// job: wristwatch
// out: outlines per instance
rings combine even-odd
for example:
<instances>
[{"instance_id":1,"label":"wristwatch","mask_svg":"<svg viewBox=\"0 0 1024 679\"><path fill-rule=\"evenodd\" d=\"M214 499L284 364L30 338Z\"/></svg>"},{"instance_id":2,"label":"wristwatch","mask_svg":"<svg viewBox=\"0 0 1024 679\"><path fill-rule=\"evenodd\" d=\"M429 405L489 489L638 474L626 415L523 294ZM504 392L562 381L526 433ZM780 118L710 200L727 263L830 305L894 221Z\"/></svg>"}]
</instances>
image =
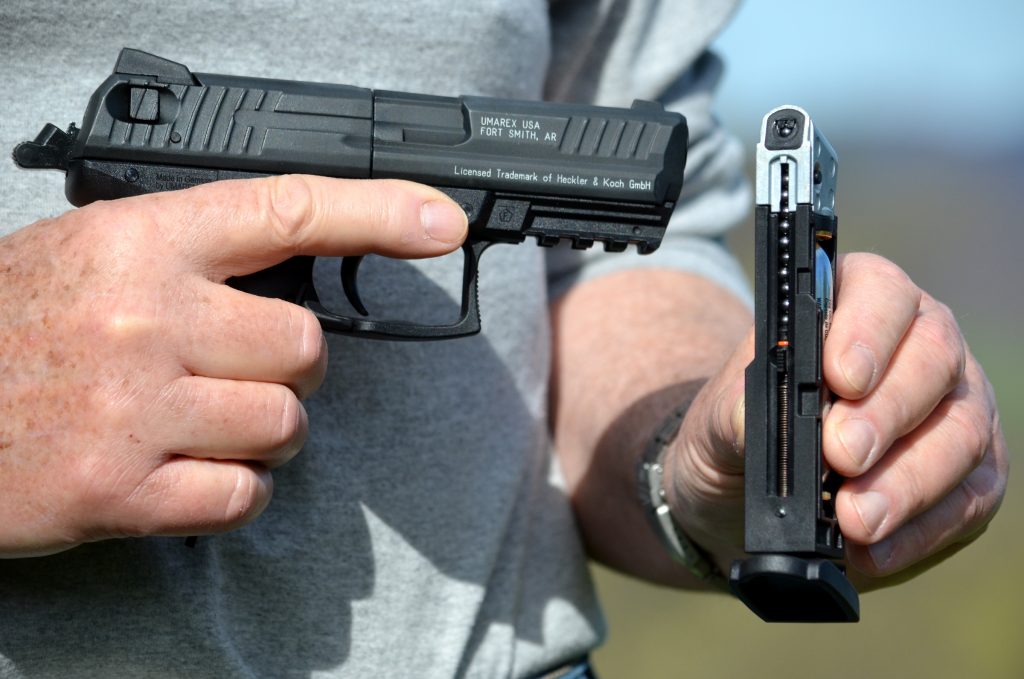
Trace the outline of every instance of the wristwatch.
<instances>
[{"instance_id":1,"label":"wristwatch","mask_svg":"<svg viewBox=\"0 0 1024 679\"><path fill-rule=\"evenodd\" d=\"M725 586L725 578L705 551L692 541L674 519L667 503L664 487L664 466L662 460L665 452L677 436L690 403L688 402L673 411L659 428L645 450L637 469L638 495L652 528L674 561L685 567L699 580L721 586Z\"/></svg>"}]
</instances>

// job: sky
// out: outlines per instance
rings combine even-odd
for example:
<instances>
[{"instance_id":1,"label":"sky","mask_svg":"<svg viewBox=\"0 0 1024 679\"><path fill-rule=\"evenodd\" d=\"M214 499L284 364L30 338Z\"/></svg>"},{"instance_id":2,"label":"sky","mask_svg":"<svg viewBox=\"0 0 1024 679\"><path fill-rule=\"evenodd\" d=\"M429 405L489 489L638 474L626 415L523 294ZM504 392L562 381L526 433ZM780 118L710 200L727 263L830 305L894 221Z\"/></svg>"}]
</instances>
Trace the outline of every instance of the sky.
<instances>
[{"instance_id":1,"label":"sky","mask_svg":"<svg viewBox=\"0 0 1024 679\"><path fill-rule=\"evenodd\" d=\"M738 133L754 137L763 114L783 102L804 106L827 135L949 145L953 150L990 154L1008 146L1024 150L1024 1L980 0L968 2L909 0L835 0L746 0L714 46L726 60L727 69L720 94L718 111L725 124Z\"/></svg>"}]
</instances>

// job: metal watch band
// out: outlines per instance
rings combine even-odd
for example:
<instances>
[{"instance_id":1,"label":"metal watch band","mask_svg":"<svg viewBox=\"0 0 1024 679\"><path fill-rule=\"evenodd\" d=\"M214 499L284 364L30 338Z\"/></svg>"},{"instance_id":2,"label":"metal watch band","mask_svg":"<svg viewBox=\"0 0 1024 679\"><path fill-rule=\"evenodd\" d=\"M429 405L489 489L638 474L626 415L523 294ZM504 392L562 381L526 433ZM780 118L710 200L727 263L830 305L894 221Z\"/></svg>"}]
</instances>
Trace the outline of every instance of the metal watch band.
<instances>
[{"instance_id":1,"label":"metal watch band","mask_svg":"<svg viewBox=\"0 0 1024 679\"><path fill-rule=\"evenodd\" d=\"M663 455L678 434L684 417L690 406L689 401L674 410L659 427L648 445L638 466L638 489L641 503L644 507L649 521L657 536L674 560L689 570L694 576L703 581L715 584L724 584L724 577L704 550L692 542L675 520L665 499Z\"/></svg>"}]
</instances>

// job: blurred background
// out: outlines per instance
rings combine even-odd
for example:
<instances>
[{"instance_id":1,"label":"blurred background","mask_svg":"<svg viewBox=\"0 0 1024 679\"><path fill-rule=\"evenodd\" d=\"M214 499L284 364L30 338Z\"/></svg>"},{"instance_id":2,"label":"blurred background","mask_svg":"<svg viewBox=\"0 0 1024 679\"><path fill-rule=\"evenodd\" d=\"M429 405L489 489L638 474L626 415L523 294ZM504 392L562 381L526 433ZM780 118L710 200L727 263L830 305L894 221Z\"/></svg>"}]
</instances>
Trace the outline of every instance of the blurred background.
<instances>
[{"instance_id":1,"label":"blurred background","mask_svg":"<svg viewBox=\"0 0 1024 679\"><path fill-rule=\"evenodd\" d=\"M1024 221L1021 203L1024 184L1024 3L1007 0L979 0L969 3L935 0L835 2L747 0L714 46L728 66L719 97L719 117L744 143L751 161L761 117L774 106L793 103L804 107L836 148L840 161L837 207L841 251L874 251L899 263L919 285L950 305L995 388L1012 457L1024 445L1024 368L1019 358L1024 332ZM973 546L912 582L861 597L862 622L855 625L767 625L734 599L654 588L600 568L594 569L610 626L610 640L595 658L602 679L700 677L924 677L1021 678L1024 669L1024 470L1014 468L1004 505L989 529ZM752 276L753 217L733 234L732 243Z\"/></svg>"}]
</instances>

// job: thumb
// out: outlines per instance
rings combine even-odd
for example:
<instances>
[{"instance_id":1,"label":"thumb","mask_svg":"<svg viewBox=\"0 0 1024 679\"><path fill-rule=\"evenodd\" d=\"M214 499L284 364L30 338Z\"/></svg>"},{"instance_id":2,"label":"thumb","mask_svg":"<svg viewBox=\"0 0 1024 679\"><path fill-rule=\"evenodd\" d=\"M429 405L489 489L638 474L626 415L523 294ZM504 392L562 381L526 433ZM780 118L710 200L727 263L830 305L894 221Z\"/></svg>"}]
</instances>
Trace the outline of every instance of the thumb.
<instances>
[{"instance_id":1,"label":"thumb","mask_svg":"<svg viewBox=\"0 0 1024 679\"><path fill-rule=\"evenodd\" d=\"M706 473L712 476L742 474L744 470L744 438L745 426L744 371L753 358L754 337L752 328L717 375L707 382L693 403L686 417L681 435L682 442L688 449L686 454L694 456L693 462L702 465Z\"/></svg>"},{"instance_id":2,"label":"thumb","mask_svg":"<svg viewBox=\"0 0 1024 679\"><path fill-rule=\"evenodd\" d=\"M674 515L687 533L706 548L716 545L727 545L731 550L742 543L744 480L744 370L753 357L753 333L752 329L720 371L704 385L688 411L672 454L666 461L666 475L671 480L667 485L668 499Z\"/></svg>"},{"instance_id":3,"label":"thumb","mask_svg":"<svg viewBox=\"0 0 1024 679\"><path fill-rule=\"evenodd\" d=\"M359 180L297 175L283 175L269 178L215 182L180 191L126 199L149 213L161 230L174 236L171 240L185 258L224 278L259 271L295 255L342 256L375 253L393 257L415 258L442 255L459 247L467 233L467 217L461 208L445 194L428 186L397 180Z\"/></svg>"}]
</instances>

